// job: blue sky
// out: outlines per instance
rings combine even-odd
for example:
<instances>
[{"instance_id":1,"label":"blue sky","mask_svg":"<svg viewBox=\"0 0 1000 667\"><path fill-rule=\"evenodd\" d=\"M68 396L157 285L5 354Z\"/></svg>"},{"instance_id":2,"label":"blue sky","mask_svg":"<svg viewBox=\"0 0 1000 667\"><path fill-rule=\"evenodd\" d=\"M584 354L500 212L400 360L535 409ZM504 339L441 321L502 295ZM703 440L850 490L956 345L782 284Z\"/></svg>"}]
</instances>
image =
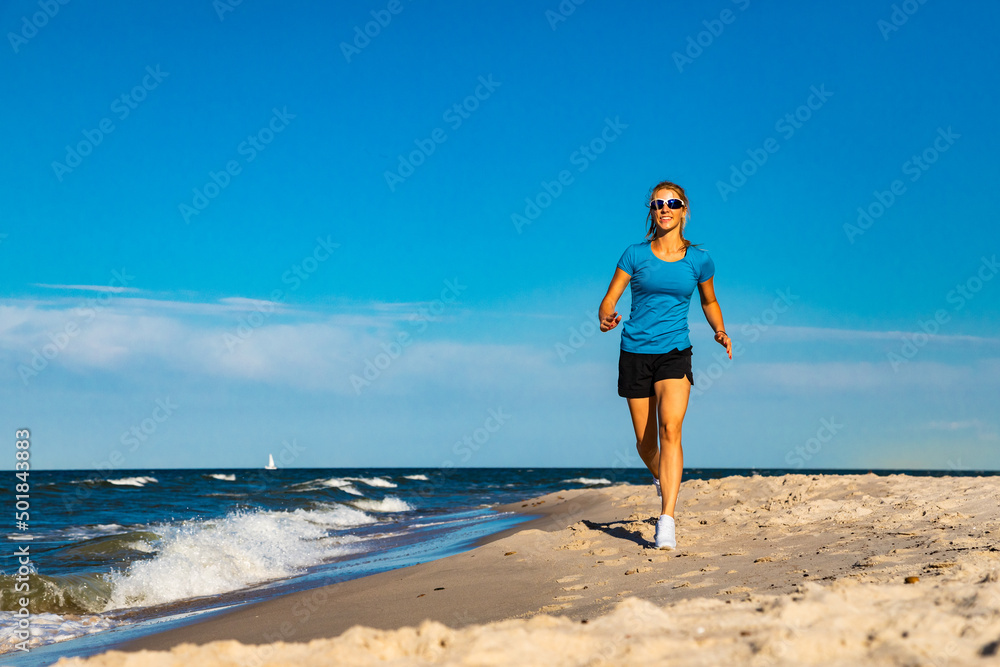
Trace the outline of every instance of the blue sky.
<instances>
[{"instance_id":1,"label":"blue sky","mask_svg":"<svg viewBox=\"0 0 1000 667\"><path fill-rule=\"evenodd\" d=\"M717 297L738 354L725 364L695 298L690 315L696 384L684 425L685 464L698 467L1000 468L1000 430L994 406L1000 373L995 185L998 171L996 3L806 3L730 0L664 9L661 3L539 2L504 3L194 1L104 5L17 0L0 8L5 140L3 219L0 223L2 432L32 428L32 462L39 468L253 467L272 452L288 466L640 466L626 404L615 392L621 329L595 334L596 310L624 248L643 239L647 190L662 178L684 185L692 208L686 236L712 253Z\"/></svg>"}]
</instances>

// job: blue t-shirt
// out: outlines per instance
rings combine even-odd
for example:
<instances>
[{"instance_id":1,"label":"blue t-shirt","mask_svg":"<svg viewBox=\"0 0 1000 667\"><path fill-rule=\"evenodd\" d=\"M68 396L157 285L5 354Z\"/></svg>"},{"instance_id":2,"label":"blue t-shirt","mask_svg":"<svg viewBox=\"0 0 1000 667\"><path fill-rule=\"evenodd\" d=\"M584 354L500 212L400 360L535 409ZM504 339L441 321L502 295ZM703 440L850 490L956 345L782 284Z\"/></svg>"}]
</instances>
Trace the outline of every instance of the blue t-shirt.
<instances>
[{"instance_id":1,"label":"blue t-shirt","mask_svg":"<svg viewBox=\"0 0 1000 667\"><path fill-rule=\"evenodd\" d=\"M676 349L685 349L691 346L687 321L691 298L698 284L713 277L715 269L713 260L706 251L689 246L683 259L674 262L666 262L653 254L649 240L629 246L622 255L617 266L632 277L630 281L632 298L631 313L622 330L621 349L632 353L661 354Z\"/></svg>"}]
</instances>

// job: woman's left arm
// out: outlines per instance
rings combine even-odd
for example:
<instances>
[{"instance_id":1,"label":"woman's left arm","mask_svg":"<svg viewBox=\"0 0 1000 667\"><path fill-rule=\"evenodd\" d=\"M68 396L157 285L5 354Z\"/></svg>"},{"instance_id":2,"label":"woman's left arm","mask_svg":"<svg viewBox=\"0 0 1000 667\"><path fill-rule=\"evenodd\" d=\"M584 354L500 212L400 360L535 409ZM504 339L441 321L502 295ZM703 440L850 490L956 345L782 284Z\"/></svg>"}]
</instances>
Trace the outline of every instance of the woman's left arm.
<instances>
[{"instance_id":1,"label":"woman's left arm","mask_svg":"<svg viewBox=\"0 0 1000 667\"><path fill-rule=\"evenodd\" d=\"M715 340L725 347L730 359L732 359L732 342L725 331L721 309L716 299L713 282L714 276L705 281L698 284L702 308L708 322L715 332Z\"/></svg>"}]
</instances>

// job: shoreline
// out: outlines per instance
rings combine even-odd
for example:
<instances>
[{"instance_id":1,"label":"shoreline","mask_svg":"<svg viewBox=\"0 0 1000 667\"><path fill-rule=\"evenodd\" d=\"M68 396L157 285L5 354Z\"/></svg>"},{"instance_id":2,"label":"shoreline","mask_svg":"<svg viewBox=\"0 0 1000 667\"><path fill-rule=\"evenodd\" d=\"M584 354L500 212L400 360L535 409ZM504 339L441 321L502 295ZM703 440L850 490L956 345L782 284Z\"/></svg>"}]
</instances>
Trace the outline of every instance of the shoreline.
<instances>
[{"instance_id":1,"label":"shoreline","mask_svg":"<svg viewBox=\"0 0 1000 667\"><path fill-rule=\"evenodd\" d=\"M33 648L29 654L10 652L0 657L0 664L34 665L52 664L62 655L72 653L74 645L78 646L76 655L93 656L112 651L133 651L146 649L145 639L175 632L184 635L186 628L203 624L215 618L265 602L296 596L308 606L313 604L308 596L317 594L322 601L326 596L315 591L347 582L364 580L377 575L410 568L415 565L406 565L311 588L280 593L272 598L248 602L236 599L222 606L143 620L136 624L114 628L98 633L82 635L65 641L45 644ZM490 508L498 517L507 512L522 515L517 524L471 540L456 554L434 556L428 563L464 553L485 544L513 534L530 525L546 528L547 521L556 510L552 503L545 505L545 498L566 494L588 493L594 489L584 488L529 498Z\"/></svg>"},{"instance_id":2,"label":"shoreline","mask_svg":"<svg viewBox=\"0 0 1000 667\"><path fill-rule=\"evenodd\" d=\"M465 595L467 567L452 569L452 559L480 557L474 567L488 567L493 558L476 553L481 547L512 538L525 530L551 531L563 529L583 515L598 511L601 504L610 504L611 499L595 488L557 492L493 508L497 512L513 512L535 517L517 525L480 538L468 550L420 564L394 569L244 605L214 614L209 618L114 645L108 649L122 651L165 650L182 643L204 644L211 641L234 640L247 644L308 641L341 633L356 625L388 629L418 624L424 620L482 622L501 620L519 609L482 605L471 612ZM408 595L414 600L408 605L396 604L396 597ZM431 592L439 594L424 604L414 601ZM459 599L453 599L452 592L443 597L436 588L457 592ZM450 610L456 601L464 608L460 614ZM501 586L492 592L500 596L505 587ZM284 619L276 624L270 623L272 618ZM328 608L335 600L338 610Z\"/></svg>"},{"instance_id":3,"label":"shoreline","mask_svg":"<svg viewBox=\"0 0 1000 667\"><path fill-rule=\"evenodd\" d=\"M554 661L563 664L584 664L596 655L616 664L662 664L664 655L676 655L680 665L699 660L769 664L942 664L973 664L1000 651L1000 504L1000 478L885 475L734 477L683 482L678 508L678 551L648 549L655 528L656 498L652 485L564 491L495 509L539 514L538 518L482 539L475 548L446 558L260 602L186 626L127 642L89 660L62 660L59 665L122 665L126 655L136 666L156 655L157 664L310 664L378 664L378 656L408 657L422 664L477 664L485 651L506 656L491 663Z\"/></svg>"}]
</instances>

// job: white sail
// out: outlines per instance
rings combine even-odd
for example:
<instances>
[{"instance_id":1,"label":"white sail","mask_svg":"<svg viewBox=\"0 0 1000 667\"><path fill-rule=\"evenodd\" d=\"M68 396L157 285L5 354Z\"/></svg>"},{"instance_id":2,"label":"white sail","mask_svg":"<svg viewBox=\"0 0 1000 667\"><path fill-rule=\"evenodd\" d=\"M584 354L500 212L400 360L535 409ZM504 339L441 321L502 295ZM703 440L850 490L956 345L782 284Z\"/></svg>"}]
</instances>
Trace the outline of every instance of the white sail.
<instances>
[{"instance_id":1,"label":"white sail","mask_svg":"<svg viewBox=\"0 0 1000 667\"><path fill-rule=\"evenodd\" d=\"M266 471L267 470L276 470L276 466L274 462L273 455L269 454L269 460L267 466L265 466Z\"/></svg>"}]
</instances>

